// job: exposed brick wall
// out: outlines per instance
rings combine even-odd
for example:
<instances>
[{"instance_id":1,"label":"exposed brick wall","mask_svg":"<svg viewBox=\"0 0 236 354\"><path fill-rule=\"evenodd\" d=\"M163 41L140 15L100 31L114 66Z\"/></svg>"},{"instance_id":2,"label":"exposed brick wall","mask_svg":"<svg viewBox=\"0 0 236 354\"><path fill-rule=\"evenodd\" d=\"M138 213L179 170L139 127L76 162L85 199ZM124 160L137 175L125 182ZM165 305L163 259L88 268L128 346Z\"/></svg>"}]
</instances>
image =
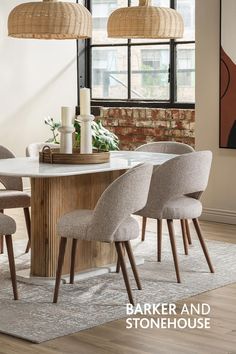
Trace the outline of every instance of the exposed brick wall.
<instances>
[{"instance_id":1,"label":"exposed brick wall","mask_svg":"<svg viewBox=\"0 0 236 354\"><path fill-rule=\"evenodd\" d=\"M173 109L126 108L101 108L100 118L104 126L115 133L119 138L121 143L119 148L126 150L133 150L137 147L145 143L155 141L161 141L165 140L182 142L190 145L194 147L195 143L195 110Z\"/></svg>"}]
</instances>

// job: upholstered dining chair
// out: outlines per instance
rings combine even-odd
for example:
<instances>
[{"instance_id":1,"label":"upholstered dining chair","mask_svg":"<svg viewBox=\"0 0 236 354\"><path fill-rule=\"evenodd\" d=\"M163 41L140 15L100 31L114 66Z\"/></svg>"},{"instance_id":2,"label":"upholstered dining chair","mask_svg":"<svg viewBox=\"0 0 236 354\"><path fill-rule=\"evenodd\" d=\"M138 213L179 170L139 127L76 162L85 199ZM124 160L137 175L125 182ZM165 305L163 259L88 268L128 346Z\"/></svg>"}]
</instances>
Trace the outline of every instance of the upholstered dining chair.
<instances>
[{"instance_id":1,"label":"upholstered dining chair","mask_svg":"<svg viewBox=\"0 0 236 354\"><path fill-rule=\"evenodd\" d=\"M59 144L49 143L30 143L26 148L26 156L29 157L35 158L39 157L39 153L43 148L45 146L49 146L51 148L60 148L60 146Z\"/></svg>"},{"instance_id":2,"label":"upholstered dining chair","mask_svg":"<svg viewBox=\"0 0 236 354\"><path fill-rule=\"evenodd\" d=\"M168 228L171 245L174 261L177 279L180 284L180 275L174 233L173 220L179 220L192 219L206 259L211 272L213 273L214 271L202 234L198 220L202 212L202 206L201 201L190 196L196 194L204 192L207 186L211 166L212 154L210 151L203 151L199 152L194 152L182 155L169 160L159 167L154 168L147 203L144 208L135 214L138 215L159 220L167 219ZM187 247L187 240L184 239L185 246ZM161 241L161 234L159 238Z\"/></svg>"},{"instance_id":3,"label":"upholstered dining chair","mask_svg":"<svg viewBox=\"0 0 236 354\"><path fill-rule=\"evenodd\" d=\"M94 210L77 210L65 215L59 220L57 228L58 234L61 238L60 243L58 263L53 303L57 303L60 281L67 239L73 239L71 255L71 260L70 283L74 283L74 268L77 242L78 240L93 241L98 241L108 243L114 243L121 267L126 288L130 303L134 304L133 298L122 250L122 244L126 249L127 253L136 282L138 289L142 289L130 243L130 240L137 238L139 233L139 226L137 220L130 215L146 205L147 199L153 167L151 164L144 163L132 168L117 179L106 189L98 201Z\"/></svg>"},{"instance_id":4,"label":"upholstered dining chair","mask_svg":"<svg viewBox=\"0 0 236 354\"><path fill-rule=\"evenodd\" d=\"M16 231L16 224L14 220L10 217L2 214L0 214L0 234L5 236L6 243L8 255L9 265L10 271L13 290L14 300L18 300L17 284L16 279L15 263L14 256L12 238L12 233L13 235Z\"/></svg>"},{"instance_id":5,"label":"upholstered dining chair","mask_svg":"<svg viewBox=\"0 0 236 354\"><path fill-rule=\"evenodd\" d=\"M161 141L159 142L154 142L145 144L137 148L136 151L147 152L161 153L172 154L177 154L179 155L194 152L194 149L189 145L183 143L168 141ZM191 246L192 243L189 225L187 218L186 220L180 220L183 238L183 241L187 237L188 242ZM157 220L157 242L158 246L157 261L161 263L161 244L162 224L162 220ZM142 221L142 233L141 240L144 241L145 237L147 218L143 216ZM188 253L188 249L184 244L184 249L186 256Z\"/></svg>"},{"instance_id":6,"label":"upholstered dining chair","mask_svg":"<svg viewBox=\"0 0 236 354\"><path fill-rule=\"evenodd\" d=\"M28 241L26 249L26 253L30 250L31 228L31 224L29 208L30 206L30 197L27 193L23 191L23 185L21 177L0 176L0 182L4 187L4 189L0 189L0 212L3 213L5 209L19 208L23 208L28 236ZM15 158L14 154L6 148L0 145L0 159ZM0 236L0 253L4 252L3 251L3 238L4 237Z\"/></svg>"}]
</instances>

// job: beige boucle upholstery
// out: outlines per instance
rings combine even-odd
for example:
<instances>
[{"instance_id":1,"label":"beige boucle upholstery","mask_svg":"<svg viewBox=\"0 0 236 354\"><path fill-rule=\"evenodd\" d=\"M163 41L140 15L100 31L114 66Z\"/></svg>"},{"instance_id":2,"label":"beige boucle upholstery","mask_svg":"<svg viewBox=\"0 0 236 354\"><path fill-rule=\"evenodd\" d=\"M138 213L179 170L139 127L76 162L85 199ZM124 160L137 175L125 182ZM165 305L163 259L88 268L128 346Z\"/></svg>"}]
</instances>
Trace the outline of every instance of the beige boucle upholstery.
<instances>
[{"instance_id":1,"label":"beige boucle upholstery","mask_svg":"<svg viewBox=\"0 0 236 354\"><path fill-rule=\"evenodd\" d=\"M165 141L159 141L161 142L156 142L148 143L140 146L135 150L137 151L150 152L157 153L176 154L178 155L183 154L194 152L194 149L189 145L177 142Z\"/></svg>"},{"instance_id":2,"label":"beige boucle upholstery","mask_svg":"<svg viewBox=\"0 0 236 354\"><path fill-rule=\"evenodd\" d=\"M199 218L202 213L202 205L200 201L189 197L183 196L178 198L174 198L173 200L169 200L166 204L162 214L164 219L186 219L187 214L189 219Z\"/></svg>"},{"instance_id":3,"label":"beige boucle upholstery","mask_svg":"<svg viewBox=\"0 0 236 354\"><path fill-rule=\"evenodd\" d=\"M7 190L13 190L22 191L23 189L23 187L22 178L18 177L4 176L0 176L0 181ZM15 157L13 153L3 146L0 145L0 159L6 159L13 158Z\"/></svg>"},{"instance_id":4,"label":"beige boucle upholstery","mask_svg":"<svg viewBox=\"0 0 236 354\"><path fill-rule=\"evenodd\" d=\"M30 197L27 193L23 192L23 187L22 178L18 177L4 176L0 176L0 183L6 188L4 189L0 189L0 210L8 209L13 208L26 208L30 206ZM12 158L16 157L8 149L2 146L0 146L0 159L5 159Z\"/></svg>"},{"instance_id":5,"label":"beige boucle upholstery","mask_svg":"<svg viewBox=\"0 0 236 354\"><path fill-rule=\"evenodd\" d=\"M194 148L189 145L183 143L168 141L161 141L157 142L153 142L142 145L137 148L136 151L159 153L172 154L180 155L190 153L195 151ZM192 194L188 195L196 199L200 199L201 195L202 194L194 193L196 194Z\"/></svg>"},{"instance_id":6,"label":"beige boucle upholstery","mask_svg":"<svg viewBox=\"0 0 236 354\"><path fill-rule=\"evenodd\" d=\"M126 241L138 237L139 230L137 221L131 215L141 208L145 206L147 199L153 167L149 164L144 163L132 168L117 179L106 189L98 201L94 211L82 210L74 211L65 215L59 220L57 229L59 236L87 240L93 240L106 242L121 241Z\"/></svg>"},{"instance_id":7,"label":"beige boucle upholstery","mask_svg":"<svg viewBox=\"0 0 236 354\"><path fill-rule=\"evenodd\" d=\"M30 196L26 193L22 191L8 190L0 190L0 209L4 209L17 208L26 208L30 206Z\"/></svg>"},{"instance_id":8,"label":"beige boucle upholstery","mask_svg":"<svg viewBox=\"0 0 236 354\"><path fill-rule=\"evenodd\" d=\"M12 233L13 235L16 231L16 224L14 220L10 217L0 213L0 234L3 242L3 236L5 235L5 237L7 248L8 258L11 278L13 290L14 300L18 300L18 295L16 277L16 273L14 255L12 239ZM3 252L3 248L1 250L2 254ZM3 247L3 243L2 244Z\"/></svg>"},{"instance_id":9,"label":"beige boucle upholstery","mask_svg":"<svg viewBox=\"0 0 236 354\"><path fill-rule=\"evenodd\" d=\"M87 232L92 222L94 212L91 210L75 210L75 211L65 215L66 216L62 217L58 224L58 235L62 237L66 234L68 238L72 238L90 241L94 239L93 235ZM137 238L139 231L139 225L137 221L131 216L123 221L118 229L114 235L114 239L117 241L121 240L126 241Z\"/></svg>"},{"instance_id":10,"label":"beige boucle upholstery","mask_svg":"<svg viewBox=\"0 0 236 354\"><path fill-rule=\"evenodd\" d=\"M0 235L11 235L15 233L16 231L16 224L14 220L10 217L0 213Z\"/></svg>"},{"instance_id":11,"label":"beige boucle upholstery","mask_svg":"<svg viewBox=\"0 0 236 354\"><path fill-rule=\"evenodd\" d=\"M189 219L197 218L201 215L202 211L202 205L200 201L193 198L185 197L187 196L181 196L183 197L179 197L169 200L166 204L163 210L162 218L165 219L179 219L181 220L186 218L186 215L189 215ZM155 219L157 215L156 211L145 208L144 210L143 208L142 216L143 216ZM136 214L140 215L139 212Z\"/></svg>"},{"instance_id":12,"label":"beige boucle upholstery","mask_svg":"<svg viewBox=\"0 0 236 354\"><path fill-rule=\"evenodd\" d=\"M211 164L212 158L212 153L209 151L203 151L199 152L193 152L176 157L168 161L159 167L155 167L153 172L150 189L146 206L135 214L157 219L189 219L198 218L201 213L200 201L197 200L186 195L194 193L202 193L207 187Z\"/></svg>"},{"instance_id":13,"label":"beige boucle upholstery","mask_svg":"<svg viewBox=\"0 0 236 354\"><path fill-rule=\"evenodd\" d=\"M39 157L39 153L43 148L45 146L49 146L51 148L60 148L60 146L59 144L49 143L31 143L33 144L29 144L26 149L26 156L29 157L35 158Z\"/></svg>"},{"instance_id":14,"label":"beige boucle upholstery","mask_svg":"<svg viewBox=\"0 0 236 354\"><path fill-rule=\"evenodd\" d=\"M92 220L93 214L93 210L74 210L74 211L64 215L60 219L57 225L57 228L58 236L65 237L65 235L69 238L77 238L86 239L87 235L87 230Z\"/></svg>"}]
</instances>

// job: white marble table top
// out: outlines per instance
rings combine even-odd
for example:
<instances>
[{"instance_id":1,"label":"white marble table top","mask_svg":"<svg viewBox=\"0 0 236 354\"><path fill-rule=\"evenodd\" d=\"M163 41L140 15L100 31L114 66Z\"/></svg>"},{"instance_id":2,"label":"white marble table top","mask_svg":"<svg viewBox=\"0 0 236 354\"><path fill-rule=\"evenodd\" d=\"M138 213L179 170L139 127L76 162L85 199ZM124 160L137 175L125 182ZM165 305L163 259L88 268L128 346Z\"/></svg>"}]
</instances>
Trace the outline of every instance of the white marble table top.
<instances>
[{"instance_id":1,"label":"white marble table top","mask_svg":"<svg viewBox=\"0 0 236 354\"><path fill-rule=\"evenodd\" d=\"M44 177L56 177L78 175L118 170L128 169L142 162L148 162L154 165L160 165L178 155L170 154L129 151L117 151L111 153L110 163L98 164L79 165L49 164L39 163L38 159L34 158L13 158L0 160L0 175L10 176L31 177L41 178Z\"/></svg>"}]
</instances>

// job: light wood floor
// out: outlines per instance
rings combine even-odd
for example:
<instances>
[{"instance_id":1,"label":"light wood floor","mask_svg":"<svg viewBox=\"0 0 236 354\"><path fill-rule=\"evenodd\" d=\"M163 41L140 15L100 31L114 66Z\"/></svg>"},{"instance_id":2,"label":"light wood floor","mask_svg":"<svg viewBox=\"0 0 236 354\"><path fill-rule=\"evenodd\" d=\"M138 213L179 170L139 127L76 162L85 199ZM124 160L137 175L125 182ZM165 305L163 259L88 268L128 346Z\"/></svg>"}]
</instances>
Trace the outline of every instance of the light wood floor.
<instances>
[{"instance_id":1,"label":"light wood floor","mask_svg":"<svg viewBox=\"0 0 236 354\"><path fill-rule=\"evenodd\" d=\"M211 306L211 329L207 330L188 330L142 329L125 329L125 320L121 320L117 321L72 335L54 340L38 345L36 345L4 335L0 335L0 354L14 354L19 353L30 354L34 353L51 354L72 354L76 353L87 354L157 354L161 353L176 354L236 354L236 284L228 286L204 293L181 302L177 303L178 308L184 303L190 304L207 303ZM207 239L236 243L236 226L206 222L201 222L202 228ZM16 237L20 238L24 237L25 232L22 215L16 214L11 214L17 218L18 224L18 233ZM148 221L148 229L154 231L156 224L152 221Z\"/></svg>"}]
</instances>

